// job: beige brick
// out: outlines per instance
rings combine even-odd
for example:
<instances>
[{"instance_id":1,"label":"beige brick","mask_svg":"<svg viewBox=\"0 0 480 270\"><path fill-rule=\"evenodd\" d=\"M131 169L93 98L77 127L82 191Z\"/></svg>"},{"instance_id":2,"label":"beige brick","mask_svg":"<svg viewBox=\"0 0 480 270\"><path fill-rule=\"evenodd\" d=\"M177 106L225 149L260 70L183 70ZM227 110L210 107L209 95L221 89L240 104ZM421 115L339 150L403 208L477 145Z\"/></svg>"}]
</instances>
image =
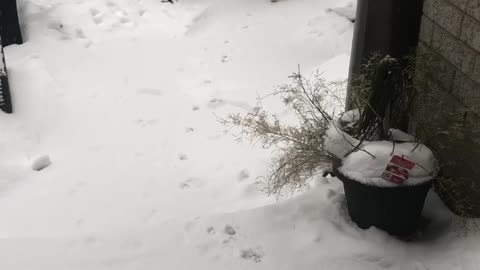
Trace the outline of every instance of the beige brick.
<instances>
[{"instance_id":1,"label":"beige brick","mask_svg":"<svg viewBox=\"0 0 480 270\"><path fill-rule=\"evenodd\" d=\"M476 52L448 33L444 30L438 27L434 27L434 31L433 35L432 46L433 49L438 52L444 57L451 63L458 68L463 72L470 75L473 71L476 56Z\"/></svg>"},{"instance_id":2,"label":"beige brick","mask_svg":"<svg viewBox=\"0 0 480 270\"><path fill-rule=\"evenodd\" d=\"M452 90L452 94L460 100L464 104L475 113L480 114L480 85L469 78L463 74L458 71L455 76L454 82Z\"/></svg>"},{"instance_id":3,"label":"beige brick","mask_svg":"<svg viewBox=\"0 0 480 270\"><path fill-rule=\"evenodd\" d=\"M466 7L468 0L446 0L450 3L455 6L464 11L466 8Z\"/></svg>"},{"instance_id":4,"label":"beige brick","mask_svg":"<svg viewBox=\"0 0 480 270\"><path fill-rule=\"evenodd\" d=\"M465 105L456 100L453 96L445 92L441 86L431 81L426 80L426 82L423 87L417 88L419 92L417 94L414 100L413 106L414 116L417 125L416 128L417 132L424 133L431 133L430 135L446 130L455 123L462 121L464 111L468 110Z\"/></svg>"},{"instance_id":5,"label":"beige brick","mask_svg":"<svg viewBox=\"0 0 480 270\"><path fill-rule=\"evenodd\" d=\"M471 16L480 21L480 0L468 0L466 8L466 12Z\"/></svg>"},{"instance_id":6,"label":"beige brick","mask_svg":"<svg viewBox=\"0 0 480 270\"><path fill-rule=\"evenodd\" d=\"M428 45L431 46L432 43L433 31L434 26L432 21L430 19L425 16L423 16L422 19L419 37L420 40L424 42Z\"/></svg>"},{"instance_id":7,"label":"beige brick","mask_svg":"<svg viewBox=\"0 0 480 270\"><path fill-rule=\"evenodd\" d=\"M425 83L419 90L413 104L413 113L415 129L415 135L435 151L436 155L442 166L442 176L455 179L455 195L459 197L449 201L451 194L439 194L446 204L458 214L480 217L480 182L478 178L480 171L478 164L480 157L480 119L476 113L472 111L480 98L479 89L475 92L474 83L457 71L456 79L455 96L442 90L442 86L428 81L428 79L422 79ZM460 199L466 199L467 206L474 205L479 207L473 208L458 207ZM463 103L471 103L468 107ZM461 183L462 189L458 188Z\"/></svg>"},{"instance_id":8,"label":"beige brick","mask_svg":"<svg viewBox=\"0 0 480 270\"><path fill-rule=\"evenodd\" d=\"M467 16L464 19L461 32L460 38L467 43L467 44L478 52L480 52L480 22L477 21Z\"/></svg>"},{"instance_id":9,"label":"beige brick","mask_svg":"<svg viewBox=\"0 0 480 270\"><path fill-rule=\"evenodd\" d=\"M424 3L424 14L439 25L455 36L459 36L460 32L461 24L463 16L464 16L460 10L448 2L444 0L426 0Z\"/></svg>"},{"instance_id":10,"label":"beige brick","mask_svg":"<svg viewBox=\"0 0 480 270\"><path fill-rule=\"evenodd\" d=\"M433 51L430 47L426 46L424 43L420 42L418 46L416 67L418 71L426 75L429 79L434 81L439 84L448 91L452 88L453 81L456 68L437 53Z\"/></svg>"},{"instance_id":11,"label":"beige brick","mask_svg":"<svg viewBox=\"0 0 480 270\"><path fill-rule=\"evenodd\" d=\"M475 67L471 77L472 77L473 80L480 84L480 54L478 54L476 60Z\"/></svg>"}]
</instances>

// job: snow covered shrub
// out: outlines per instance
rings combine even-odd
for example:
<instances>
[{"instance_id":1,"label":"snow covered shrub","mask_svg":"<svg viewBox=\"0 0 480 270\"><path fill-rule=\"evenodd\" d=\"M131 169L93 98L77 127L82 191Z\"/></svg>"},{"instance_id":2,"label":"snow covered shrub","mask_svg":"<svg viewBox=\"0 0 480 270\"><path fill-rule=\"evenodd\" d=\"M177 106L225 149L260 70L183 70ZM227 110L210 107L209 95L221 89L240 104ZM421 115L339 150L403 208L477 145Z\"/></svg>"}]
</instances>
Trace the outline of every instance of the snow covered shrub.
<instances>
[{"instance_id":1,"label":"snow covered shrub","mask_svg":"<svg viewBox=\"0 0 480 270\"><path fill-rule=\"evenodd\" d=\"M275 114L270 114L261 103L251 112L244 115L232 114L221 120L228 128L237 127L241 129L239 139L246 138L253 142L260 142L266 148L274 146L278 150L275 155L266 182L266 190L269 194L278 193L284 189L295 190L305 186L308 179L325 169L332 169L333 174L343 182L349 215L360 228L375 226L395 235L409 235L417 229L426 196L437 173L437 164L433 152L426 146L416 141L414 137L406 133L409 121L408 117L414 91L410 71L404 68L402 62L389 56L385 56L380 61L376 58L369 62L372 66L367 66L365 73L354 81L353 90L358 91L353 101L359 108L344 112L345 82L327 82L318 75L311 79L306 79L298 72L291 75L292 83L281 86L272 96L279 96L287 107L292 108L298 119L296 123L288 125Z\"/></svg>"},{"instance_id":2,"label":"snow covered shrub","mask_svg":"<svg viewBox=\"0 0 480 270\"><path fill-rule=\"evenodd\" d=\"M335 115L335 110L343 112L346 81L327 82L317 73L311 78L305 78L298 72L291 76L291 83L280 86L271 96L280 97L285 105L293 110L298 118L298 123L289 125L282 122L276 114L270 114L262 105L261 100L254 110L244 115L238 114L231 114L220 121L230 129L238 126L241 130L239 138L261 143L264 148L276 147L276 154L272 161L269 175L265 178L266 190L268 194L275 194L286 188L291 191L304 187L307 180L321 170L329 168L332 162L332 156L327 150L324 143L325 136Z\"/></svg>"},{"instance_id":3,"label":"snow covered shrub","mask_svg":"<svg viewBox=\"0 0 480 270\"><path fill-rule=\"evenodd\" d=\"M275 114L269 113L261 103L251 112L244 115L232 114L220 120L230 131L232 127L240 127L239 139L247 139L253 142L260 142L265 149L275 146L277 151L266 179L266 189L269 194L277 193L284 189L295 190L305 186L308 179L323 170L330 169L333 163L343 162L338 171L362 183L384 186L393 186L392 182L385 183L382 174L392 158L396 156L414 163L415 167L410 173L412 177L408 184L413 185L430 180L435 176L437 168L433 154L428 147L417 142L414 137L404 132L408 126L410 104L414 93L413 89L411 69L404 68L402 62L388 56L381 58L375 54L364 68L364 73L354 78L352 83L353 93L352 100L357 109L344 113L346 82L328 82L317 74L308 80L298 72L291 76L292 82L278 88L272 96L280 97L285 105L293 110L299 121L293 124L286 124Z\"/></svg>"}]
</instances>

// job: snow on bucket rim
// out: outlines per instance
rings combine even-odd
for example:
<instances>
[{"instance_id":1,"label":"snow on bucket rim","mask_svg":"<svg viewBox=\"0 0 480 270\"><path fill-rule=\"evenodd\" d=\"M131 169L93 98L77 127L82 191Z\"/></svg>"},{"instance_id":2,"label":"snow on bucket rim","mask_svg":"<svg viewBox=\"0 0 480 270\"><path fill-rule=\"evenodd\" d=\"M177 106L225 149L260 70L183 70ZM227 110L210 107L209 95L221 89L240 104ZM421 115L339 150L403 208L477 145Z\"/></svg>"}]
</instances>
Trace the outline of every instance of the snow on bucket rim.
<instances>
[{"instance_id":1,"label":"snow on bucket rim","mask_svg":"<svg viewBox=\"0 0 480 270\"><path fill-rule=\"evenodd\" d=\"M437 162L431 150L426 145L411 142L395 143L388 141L370 141L362 142L361 147L362 150L357 150L345 157L349 153L361 142L340 130L340 128L332 123L326 133L325 144L327 151L336 157L342 160L342 164L338 169L344 176L362 183L382 187L394 187L418 185L432 180L437 175ZM391 159L395 154L415 163L415 165L409 172L409 176L405 183L400 185L390 182L381 177Z\"/></svg>"}]
</instances>

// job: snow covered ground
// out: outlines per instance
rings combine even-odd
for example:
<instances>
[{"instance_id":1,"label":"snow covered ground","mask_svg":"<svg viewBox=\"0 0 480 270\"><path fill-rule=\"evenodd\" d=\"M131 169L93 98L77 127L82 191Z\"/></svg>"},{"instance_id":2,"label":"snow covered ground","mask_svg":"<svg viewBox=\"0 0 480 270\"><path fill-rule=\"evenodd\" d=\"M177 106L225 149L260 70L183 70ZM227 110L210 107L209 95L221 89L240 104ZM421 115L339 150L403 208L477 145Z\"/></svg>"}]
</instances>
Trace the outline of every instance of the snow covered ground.
<instances>
[{"instance_id":1,"label":"snow covered ground","mask_svg":"<svg viewBox=\"0 0 480 270\"><path fill-rule=\"evenodd\" d=\"M425 215L432 220L427 231L414 243L401 242L375 229L363 231L351 224L346 213L341 185L334 179L316 179L311 190L291 199L266 197L259 189L255 178L265 175L271 152L246 144L238 144L231 135L225 135L216 117L235 112L246 112L255 105L257 97L269 93L299 66L307 73L318 68L330 79L343 79L347 73L353 26L350 20L331 11L353 6L350 0L285 0L273 3L267 0L180 0L173 5L156 0L18 0L26 44L5 48L15 111L12 115L0 115L0 269L12 270L119 269L418 269L478 269L480 263L478 237L459 237L455 220L433 194L429 197ZM46 164L52 163L41 171L31 169ZM268 104L279 110L278 104Z\"/></svg>"}]
</instances>

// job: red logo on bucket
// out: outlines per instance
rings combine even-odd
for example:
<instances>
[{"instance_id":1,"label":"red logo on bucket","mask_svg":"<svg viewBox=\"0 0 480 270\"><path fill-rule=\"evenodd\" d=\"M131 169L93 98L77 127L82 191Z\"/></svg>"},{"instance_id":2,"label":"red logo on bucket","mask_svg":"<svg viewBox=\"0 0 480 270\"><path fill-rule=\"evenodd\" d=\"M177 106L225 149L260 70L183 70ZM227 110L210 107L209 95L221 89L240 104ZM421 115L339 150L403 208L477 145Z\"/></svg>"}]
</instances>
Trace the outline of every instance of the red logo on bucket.
<instances>
[{"instance_id":1,"label":"red logo on bucket","mask_svg":"<svg viewBox=\"0 0 480 270\"><path fill-rule=\"evenodd\" d=\"M414 162L408 160L403 157L396 155L394 155L391 159L382 175L382 178L388 181L398 184L402 184L408 179L409 175L409 171L414 168L415 164Z\"/></svg>"}]
</instances>

